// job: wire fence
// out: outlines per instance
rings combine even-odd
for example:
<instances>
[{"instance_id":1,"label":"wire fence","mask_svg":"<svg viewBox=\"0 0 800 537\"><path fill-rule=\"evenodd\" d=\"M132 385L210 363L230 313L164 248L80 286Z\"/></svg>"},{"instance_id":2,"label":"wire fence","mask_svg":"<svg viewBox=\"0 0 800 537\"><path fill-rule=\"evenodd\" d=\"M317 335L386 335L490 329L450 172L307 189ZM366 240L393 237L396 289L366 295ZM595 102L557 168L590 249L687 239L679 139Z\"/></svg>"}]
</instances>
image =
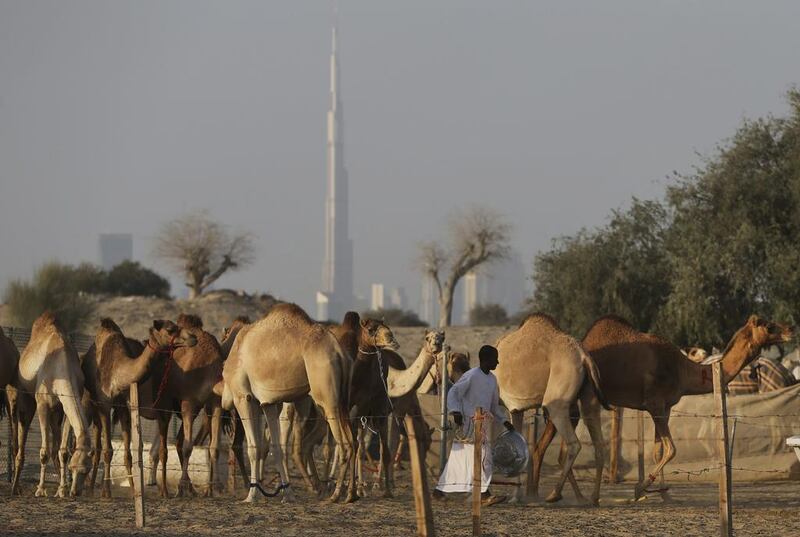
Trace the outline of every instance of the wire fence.
<instances>
[{"instance_id":1,"label":"wire fence","mask_svg":"<svg viewBox=\"0 0 800 537\"><path fill-rule=\"evenodd\" d=\"M736 439L739 443L758 438L762 430L781 437L800 433L800 411L792 412L761 414L743 414L729 413L728 420L737 423L740 430ZM718 440L713 423L720 416L712 412L696 413L681 411L671 413L672 420L694 420L700 423L701 433L693 432L685 436L673 435L674 443L712 443ZM39 448L41 444L41 433L35 419L30 428L25 450L26 463L22 478L29 481L39 478ZM675 468L675 464L668 465L665 475L671 476L685 475L688 479L719 471L720 465L714 461L712 448L704 459L708 463L697 468L697 460L687 468ZM0 428L0 443L6 447L5 456L0 456L0 479L11 480L14 466L10 437L11 428L10 423ZM434 425L431 439L434 450L439 444L443 432L440 426L441 412L423 411L421 415L425 422ZM787 476L791 471L784 467L761 467L733 466L734 471L774 476ZM230 437L221 435L219 465L215 473L221 481L227 474ZM30 330L11 327L2 327L21 352L30 338ZM193 459L188 462L191 474L201 476L209 472L207 449L198 447L196 452L207 459L202 461ZM71 333L68 337L79 353L84 353L95 340L86 334ZM170 445L179 431L181 412L170 409L148 408L166 414L171 414L170 435ZM127 479L126 465L114 461L111 465L112 475L103 478L118 482ZM155 421L142 419L142 436L145 441L157 438L158 429ZM527 413L526 428L535 426L542 432L545 422L543 416ZM623 433L619 440L622 445L639 444L639 438L623 427ZM58 482L59 476L51 460L46 477L48 483ZM608 446L610 414L603 414L604 437ZM116 446L115 451L121 452L121 431L116 427L112 438ZM429 467L438 468L438 455L428 456ZM103 403L115 409L127 410L127 404ZM579 439L585 448L592 445L584 433ZM78 394L53 393L57 397L82 397ZM593 465L595 461L584 459L583 464L578 460L578 467ZM147 450L146 446L144 460L146 471L150 471ZM199 415L191 429L197 431L201 423ZM323 416L312 416L307 421L328 420ZM623 423L637 418L633 415L622 416ZM392 414L384 416L371 416L376 419L391 419ZM267 422L263 416L257 416L263 425ZM374 464L367 468L374 473L377 468ZM529 448L532 452L536 445L529 442ZM592 450L588 448L585 452L590 458ZM170 473L174 474L180 470L173 468ZM632 457L627 456L628 463L632 462ZM369 424L356 423L362 427Z\"/></svg>"}]
</instances>

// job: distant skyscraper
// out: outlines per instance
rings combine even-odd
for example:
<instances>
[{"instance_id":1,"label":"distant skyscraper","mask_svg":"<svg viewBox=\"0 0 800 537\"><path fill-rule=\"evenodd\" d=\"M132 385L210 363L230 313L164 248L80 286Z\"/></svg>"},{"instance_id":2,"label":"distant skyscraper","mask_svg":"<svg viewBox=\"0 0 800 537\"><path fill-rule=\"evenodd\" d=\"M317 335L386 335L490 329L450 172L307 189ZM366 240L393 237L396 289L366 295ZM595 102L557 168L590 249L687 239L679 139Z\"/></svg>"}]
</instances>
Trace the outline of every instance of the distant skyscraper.
<instances>
[{"instance_id":1,"label":"distant skyscraper","mask_svg":"<svg viewBox=\"0 0 800 537\"><path fill-rule=\"evenodd\" d=\"M486 304L488 299L487 278L483 273L475 271L471 271L464 276L463 283L463 297L462 324L470 324L470 315L472 311L476 306Z\"/></svg>"},{"instance_id":2,"label":"distant skyscraper","mask_svg":"<svg viewBox=\"0 0 800 537\"><path fill-rule=\"evenodd\" d=\"M327 193L325 201L325 249L323 265L322 287L317 296L317 320L334 319L338 321L353 304L353 246L348 229L348 180L344 160L342 106L339 97L339 69L336 45L336 27L334 26L332 36L332 50L330 60L330 106L327 116L327 160L326 167Z\"/></svg>"},{"instance_id":3,"label":"distant skyscraper","mask_svg":"<svg viewBox=\"0 0 800 537\"><path fill-rule=\"evenodd\" d=\"M391 290L389 299L389 303L392 308L402 309L406 309L407 305L407 299L405 291L403 287L398 287Z\"/></svg>"},{"instance_id":4,"label":"distant skyscraper","mask_svg":"<svg viewBox=\"0 0 800 537\"><path fill-rule=\"evenodd\" d=\"M420 319L426 322L431 326L438 326L438 321L437 315L438 313L438 300L435 282L431 277L423 274L421 290L420 303L418 312Z\"/></svg>"},{"instance_id":5,"label":"distant skyscraper","mask_svg":"<svg viewBox=\"0 0 800 537\"><path fill-rule=\"evenodd\" d=\"M104 270L109 270L115 266L127 260L132 260L133 256L132 234L99 234L98 247L100 264Z\"/></svg>"},{"instance_id":6,"label":"distant skyscraper","mask_svg":"<svg viewBox=\"0 0 800 537\"><path fill-rule=\"evenodd\" d=\"M381 310L385 308L385 296L384 285L379 283L374 283L371 287L371 296L370 309L374 311L377 310Z\"/></svg>"},{"instance_id":7,"label":"distant skyscraper","mask_svg":"<svg viewBox=\"0 0 800 537\"><path fill-rule=\"evenodd\" d=\"M461 313L461 319L464 324L468 324L470 312L476 305L497 304L502 306L510 316L517 313L522 307L529 294L526 288L525 273L525 268L518 253L514 251L507 258L488 265L479 267L476 271L471 272L463 277L463 309Z\"/></svg>"}]
</instances>

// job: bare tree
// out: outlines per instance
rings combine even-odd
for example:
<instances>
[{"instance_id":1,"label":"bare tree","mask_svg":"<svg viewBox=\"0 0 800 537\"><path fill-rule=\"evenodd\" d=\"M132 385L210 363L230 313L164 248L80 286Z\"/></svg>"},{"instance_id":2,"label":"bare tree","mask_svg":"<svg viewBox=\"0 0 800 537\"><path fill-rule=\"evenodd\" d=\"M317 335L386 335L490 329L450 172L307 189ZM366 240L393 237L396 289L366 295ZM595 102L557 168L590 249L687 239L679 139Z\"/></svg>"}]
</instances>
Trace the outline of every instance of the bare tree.
<instances>
[{"instance_id":1,"label":"bare tree","mask_svg":"<svg viewBox=\"0 0 800 537\"><path fill-rule=\"evenodd\" d=\"M473 205L463 212L455 213L450 216L448 223L449 247L445 248L435 241L420 242L416 263L422 273L430 276L436 285L440 309L439 318L439 327L445 327L451 325L454 292L457 284L462 277L481 265L507 257L510 249L509 241L511 227L499 213L485 206Z\"/></svg>"},{"instance_id":2,"label":"bare tree","mask_svg":"<svg viewBox=\"0 0 800 537\"><path fill-rule=\"evenodd\" d=\"M195 298L201 295L206 288L228 271L241 269L254 261L253 235L249 233L230 234L224 225L212 219L204 209L187 213L161 226L154 250L154 255L163 260L186 277L185 285L190 288L190 298Z\"/></svg>"}]
</instances>

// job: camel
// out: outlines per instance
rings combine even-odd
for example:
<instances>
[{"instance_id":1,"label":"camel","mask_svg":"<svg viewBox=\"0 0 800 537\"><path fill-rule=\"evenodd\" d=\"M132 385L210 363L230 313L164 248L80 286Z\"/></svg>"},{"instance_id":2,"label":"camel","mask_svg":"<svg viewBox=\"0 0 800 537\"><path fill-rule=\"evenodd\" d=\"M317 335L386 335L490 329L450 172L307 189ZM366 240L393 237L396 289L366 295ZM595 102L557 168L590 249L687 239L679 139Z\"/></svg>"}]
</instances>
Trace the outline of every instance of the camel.
<instances>
[{"instance_id":1,"label":"camel","mask_svg":"<svg viewBox=\"0 0 800 537\"><path fill-rule=\"evenodd\" d=\"M53 313L45 312L33 322L30 341L20 357L16 389L22 405L32 409L34 399L41 430L42 440L40 451L40 481L35 493L36 497L47 496L44 483L47 462L53 449L62 408L76 436L75 450L69 464L73 479L68 495L77 496L81 494L85 475L89 469L88 423L80 403L83 391L84 379L78 355ZM25 442L32 415L21 416L18 428L18 448L11 494L19 492L19 481L24 461ZM67 476L68 438L63 434L58 454L60 481L56 496L63 497L67 495Z\"/></svg>"},{"instance_id":2,"label":"camel","mask_svg":"<svg viewBox=\"0 0 800 537\"><path fill-rule=\"evenodd\" d=\"M655 335L637 331L623 318L609 314L595 321L586 334L583 341L584 346L594 359L601 374L603 392L611 405L647 411L651 415L655 428L655 438L653 456L656 466L643 482L635 486L635 498L639 498L655 480L665 466L676 454L668 423L671 409L683 396L709 393L713 391L712 366L695 363L669 342ZM762 348L791 340L792 331L789 327L753 316L733 335L721 357L723 384L727 385L743 368L758 357Z\"/></svg>"},{"instance_id":3,"label":"camel","mask_svg":"<svg viewBox=\"0 0 800 537\"><path fill-rule=\"evenodd\" d=\"M126 338L119 327L110 318L103 318L93 344L84 356L82 363L87 389L97 416L102 437L102 450L104 462L104 477L101 497L111 497L110 477L113 452L111 442L112 426L111 415L112 407L121 423L123 444L125 448L124 460L130 476L132 467L130 444L131 421L127 403L131 383L140 382L149 371L152 363L162 352L183 347L192 347L198 343L195 335L169 321L155 320L149 331L149 339L144 347L137 341ZM96 450L95 459L99 461L99 454Z\"/></svg>"},{"instance_id":4,"label":"camel","mask_svg":"<svg viewBox=\"0 0 800 537\"><path fill-rule=\"evenodd\" d=\"M594 505L598 504L604 456L604 448L599 419L599 404L605 404L600 385L598 370L592 359L578 341L561 330L552 318L544 314L532 314L516 330L500 338L496 345L499 355L499 365L495 371L501 400L511 414L513 426L519 431L522 426L523 411L543 406L555 430L559 432L566 443L566 453L560 478L546 501L554 502L563 498L561 493L569 472L581 447L570 418L570 407L578 401L583 415L587 417L586 421L595 450L596 466L595 484L591 500ZM512 501L522 501L522 486L519 480Z\"/></svg>"},{"instance_id":5,"label":"camel","mask_svg":"<svg viewBox=\"0 0 800 537\"><path fill-rule=\"evenodd\" d=\"M330 328L348 354L355 356L351 380L350 403L350 418L357 425L363 425L357 432L358 453L354 463L357 467L358 483L355 496L364 496L366 492L363 476L363 441L364 431L368 425L378 433L381 447L381 461L378 474L384 477L383 489L385 497L392 497L391 453L388 448L387 424L390 412L398 422L408 414L421 419L422 414L415 390L430 378L437 378L438 371L436 363L443 346L444 332L428 331L425 336L425 342L416 360L408 368L403 358L394 351L394 338L389 328L382 322L370 319L361 320L356 312L348 312L341 324ZM302 450L302 457L295 458L296 464L306 479L304 467L313 467L312 455L314 444L296 433L294 447ZM431 443L428 437L427 446Z\"/></svg>"},{"instance_id":6,"label":"camel","mask_svg":"<svg viewBox=\"0 0 800 537\"><path fill-rule=\"evenodd\" d=\"M0 327L0 392L0 420L5 415L7 410L12 426L12 430L11 437L13 442L16 435L15 412L11 405L10 399L15 399L15 395L9 395L8 390L13 388L17 378L17 374L19 358L19 353L15 345L11 339L7 337Z\"/></svg>"},{"instance_id":7,"label":"camel","mask_svg":"<svg viewBox=\"0 0 800 537\"><path fill-rule=\"evenodd\" d=\"M335 337L326 327L311 320L301 308L294 304L278 304L259 321L241 328L234 341L223 369L224 381L222 403L226 410L235 407L242 421L247 439L250 464L251 483L246 503L258 500L257 482L261 475L264 440L261 412L265 413L270 433L272 451L279 468L284 502L291 499L288 476L281 464L280 432L278 421L280 403L294 401L308 394L321 407L345 461L349 464L353 451L352 432L348 422L348 400L351 359L342 349ZM346 470L344 465L340 470L336 489L330 499L340 499ZM345 501L355 500L351 494Z\"/></svg>"}]
</instances>

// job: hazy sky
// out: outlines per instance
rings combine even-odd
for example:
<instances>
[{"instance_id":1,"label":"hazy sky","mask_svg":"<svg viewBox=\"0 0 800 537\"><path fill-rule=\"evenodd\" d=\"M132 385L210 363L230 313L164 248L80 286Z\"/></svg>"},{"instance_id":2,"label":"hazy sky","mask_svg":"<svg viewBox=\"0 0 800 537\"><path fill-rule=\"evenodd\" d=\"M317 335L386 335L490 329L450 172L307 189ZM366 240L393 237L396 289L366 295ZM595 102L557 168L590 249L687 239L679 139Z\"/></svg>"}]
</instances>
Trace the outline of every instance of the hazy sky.
<instances>
[{"instance_id":1,"label":"hazy sky","mask_svg":"<svg viewBox=\"0 0 800 537\"><path fill-rule=\"evenodd\" d=\"M339 1L339 41L352 237L355 243L355 288L365 294L371 281L403 286L416 302L419 278L410 267L416 242L440 235L447 213L473 202L486 203L505 213L514 226L513 242L526 264L555 237L605 223L611 209L625 205L631 196L660 198L671 170L688 172L746 117L785 113L784 92L800 80L800 1L542 2L397 1ZM159 224L192 208L208 208L216 219L257 234L258 262L247 270L224 276L218 286L268 291L310 309L321 278L326 118L332 6L331 1L68 1L0 0L0 288L12 277L27 277L43 260L98 261L97 237L100 232L133 232L135 258L166 273L149 252Z\"/></svg>"}]
</instances>

